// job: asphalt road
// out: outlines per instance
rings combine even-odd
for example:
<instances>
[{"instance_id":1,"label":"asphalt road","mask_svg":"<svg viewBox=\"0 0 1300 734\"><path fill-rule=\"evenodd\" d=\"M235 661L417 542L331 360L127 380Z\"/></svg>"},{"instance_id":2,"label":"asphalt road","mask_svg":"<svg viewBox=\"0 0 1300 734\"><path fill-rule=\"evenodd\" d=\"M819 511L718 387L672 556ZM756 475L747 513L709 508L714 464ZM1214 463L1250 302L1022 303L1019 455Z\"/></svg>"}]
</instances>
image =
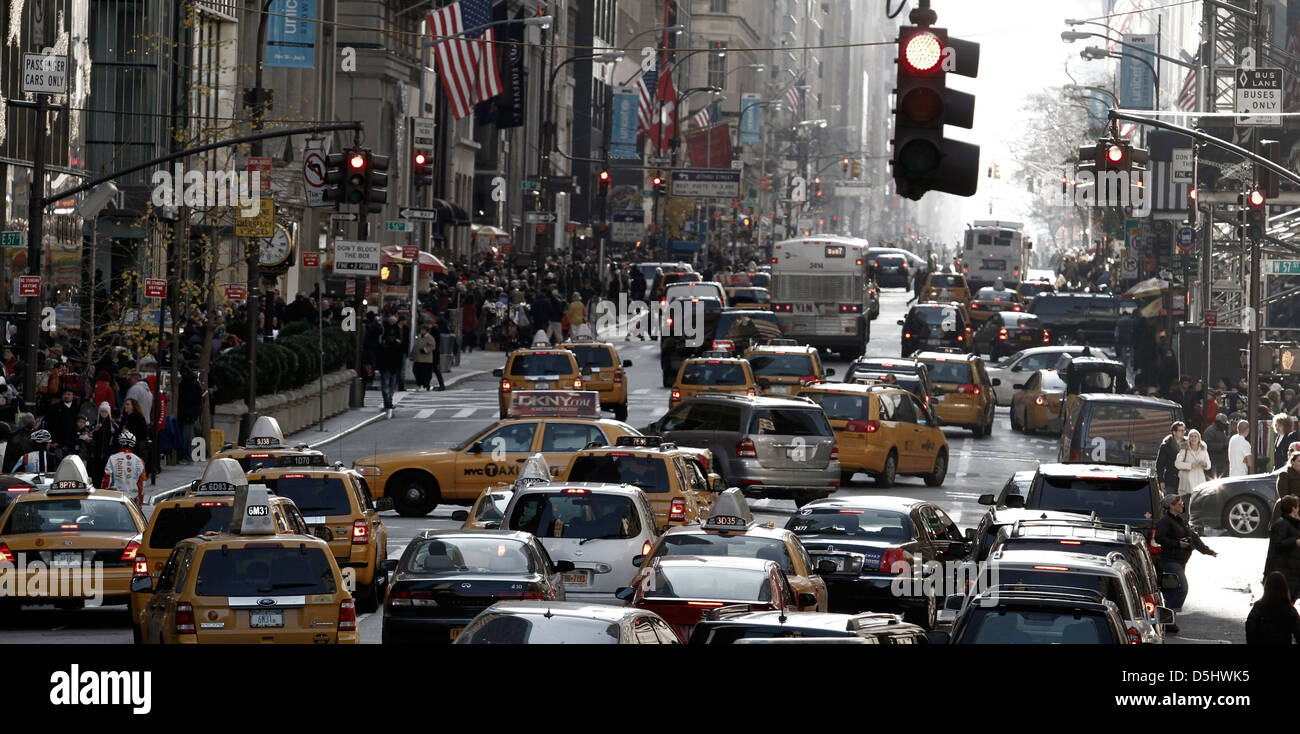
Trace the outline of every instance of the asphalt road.
<instances>
[{"instance_id":1,"label":"asphalt road","mask_svg":"<svg viewBox=\"0 0 1300 734\"><path fill-rule=\"evenodd\" d=\"M331 459L350 463L358 457L384 451L451 446L498 420L496 381L489 376L466 381L445 392L407 393L390 420L382 420L323 448ZM1015 471L1033 469L1039 462L1055 460L1055 441L1049 437L1025 436L1011 432L1006 408L1000 408L992 436L975 440L968 431L945 428L952 463L943 487L927 488L920 478L901 477L889 494L928 499L943 507L962 529L976 525L985 508L976 503L980 494L996 492ZM1258 591L1265 541L1261 539L1210 539L1208 543L1222 554L1217 558L1195 558L1188 568L1191 595L1179 620L1182 633L1170 641L1203 642L1244 642L1243 621ZM0 626L0 642L131 643L130 630L124 606L68 611L28 607L17 621ZM629 423L640 428L661 416L667 410L668 390L660 386L657 342L625 342L619 345L622 358L634 361L629 371ZM897 322L906 313L907 290L888 288L882 295L881 316L873 322L869 356L898 356L901 333ZM441 505L425 518L405 518L386 512L390 557L397 557L414 536L424 529L452 529L460 525L449 518L459 506ZM758 519L784 524L795 508L792 501L764 500L752 503ZM374 612L359 619L363 642L379 643L383 615ZM841 489L836 496L877 493L870 479L860 474L854 483ZM826 363L841 376L848 363L834 359Z\"/></svg>"}]
</instances>

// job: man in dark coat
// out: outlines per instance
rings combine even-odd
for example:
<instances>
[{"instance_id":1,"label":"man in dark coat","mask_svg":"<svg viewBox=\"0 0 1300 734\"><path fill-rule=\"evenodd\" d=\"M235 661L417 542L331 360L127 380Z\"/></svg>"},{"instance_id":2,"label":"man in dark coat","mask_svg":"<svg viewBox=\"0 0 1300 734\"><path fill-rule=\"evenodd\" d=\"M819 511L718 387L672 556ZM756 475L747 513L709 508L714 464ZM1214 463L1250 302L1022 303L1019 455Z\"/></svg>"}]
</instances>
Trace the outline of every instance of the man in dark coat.
<instances>
[{"instance_id":1,"label":"man in dark coat","mask_svg":"<svg viewBox=\"0 0 1300 734\"><path fill-rule=\"evenodd\" d=\"M1226 475L1228 464L1228 456L1227 445L1231 437L1229 433L1229 420L1227 414L1221 412L1216 416L1212 425L1204 432L1203 437L1211 462L1211 466L1216 468L1217 474Z\"/></svg>"},{"instance_id":2,"label":"man in dark coat","mask_svg":"<svg viewBox=\"0 0 1300 734\"><path fill-rule=\"evenodd\" d=\"M1270 528L1269 543L1264 571L1265 578L1272 571L1281 572L1287 580L1292 602L1300 595L1300 499L1293 495L1285 495L1276 504L1275 512L1280 515Z\"/></svg>"},{"instance_id":3,"label":"man in dark coat","mask_svg":"<svg viewBox=\"0 0 1300 734\"><path fill-rule=\"evenodd\" d=\"M60 458L67 455L76 440L77 431L76 418L80 411L80 405L72 389L64 389L61 395L61 402L54 403L48 410L45 419L45 427L51 432L53 447Z\"/></svg>"},{"instance_id":4,"label":"man in dark coat","mask_svg":"<svg viewBox=\"0 0 1300 734\"><path fill-rule=\"evenodd\" d=\"M1159 446L1156 462L1155 471L1162 490L1166 494L1177 494L1179 490L1179 472L1175 465L1175 460L1183 445L1186 426L1182 421L1176 421L1171 424L1171 433L1164 438Z\"/></svg>"},{"instance_id":5,"label":"man in dark coat","mask_svg":"<svg viewBox=\"0 0 1300 734\"><path fill-rule=\"evenodd\" d=\"M370 367L374 370L377 366L379 346L383 335L383 328L379 322L376 313L372 311L368 311L365 316L364 332L363 339L364 364ZM363 379L369 382L369 376L362 375Z\"/></svg>"},{"instance_id":6,"label":"man in dark coat","mask_svg":"<svg viewBox=\"0 0 1300 734\"><path fill-rule=\"evenodd\" d=\"M396 390L405 352L405 347L400 338L400 332L394 320L390 315L390 323L385 326L377 355L377 368L380 374L381 393L383 398L383 409L388 411L390 418L394 407L393 394Z\"/></svg>"},{"instance_id":7,"label":"man in dark coat","mask_svg":"<svg viewBox=\"0 0 1300 734\"><path fill-rule=\"evenodd\" d=\"M1183 501L1179 495L1169 494L1161 500L1166 512L1155 525L1155 540L1161 547L1159 562L1161 572L1174 574L1179 580L1179 588L1167 589L1165 595L1166 606L1176 612L1180 611L1188 593L1188 585L1185 568L1193 549L1211 556L1217 556L1216 552L1207 547L1191 529L1183 515ZM1179 631L1176 624L1166 626L1165 632L1175 634Z\"/></svg>"}]
</instances>

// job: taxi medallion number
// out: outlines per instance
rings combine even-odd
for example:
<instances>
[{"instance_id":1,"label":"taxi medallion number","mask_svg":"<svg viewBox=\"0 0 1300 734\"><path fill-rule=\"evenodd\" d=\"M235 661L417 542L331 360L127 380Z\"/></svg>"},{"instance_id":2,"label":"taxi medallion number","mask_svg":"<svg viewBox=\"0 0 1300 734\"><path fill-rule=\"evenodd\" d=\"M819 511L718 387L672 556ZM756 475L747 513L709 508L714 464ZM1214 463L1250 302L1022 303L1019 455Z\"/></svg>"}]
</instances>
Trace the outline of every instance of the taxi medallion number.
<instances>
[{"instance_id":1,"label":"taxi medallion number","mask_svg":"<svg viewBox=\"0 0 1300 734\"><path fill-rule=\"evenodd\" d=\"M268 610L250 610L250 627L255 628L284 627L283 610L275 609Z\"/></svg>"}]
</instances>

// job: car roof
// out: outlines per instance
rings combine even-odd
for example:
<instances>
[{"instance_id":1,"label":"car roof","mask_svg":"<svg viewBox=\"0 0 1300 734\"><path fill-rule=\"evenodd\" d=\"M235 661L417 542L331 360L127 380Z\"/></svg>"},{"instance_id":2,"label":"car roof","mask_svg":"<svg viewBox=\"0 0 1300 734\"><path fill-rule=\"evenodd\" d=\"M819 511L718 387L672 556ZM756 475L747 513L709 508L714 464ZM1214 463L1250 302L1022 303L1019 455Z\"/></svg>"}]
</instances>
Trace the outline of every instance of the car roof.
<instances>
[{"instance_id":1,"label":"car roof","mask_svg":"<svg viewBox=\"0 0 1300 734\"><path fill-rule=\"evenodd\" d=\"M1087 553L1064 551L1029 549L1019 549L1012 546L1001 550L996 557L989 560L994 563L1008 565L1041 565L1066 566L1072 571L1110 571L1112 562L1110 558Z\"/></svg>"},{"instance_id":2,"label":"car roof","mask_svg":"<svg viewBox=\"0 0 1300 734\"><path fill-rule=\"evenodd\" d=\"M817 391L847 393L866 394L892 390L903 392L907 391L892 385L870 385L855 383L815 383L800 389L800 394Z\"/></svg>"},{"instance_id":3,"label":"car roof","mask_svg":"<svg viewBox=\"0 0 1300 734\"><path fill-rule=\"evenodd\" d=\"M1145 479L1151 476L1152 472L1150 468L1105 464L1056 463L1040 463L1037 470L1038 474L1067 477L1088 477L1093 476L1106 477L1117 476L1121 478Z\"/></svg>"},{"instance_id":4,"label":"car roof","mask_svg":"<svg viewBox=\"0 0 1300 734\"><path fill-rule=\"evenodd\" d=\"M697 394L685 399L682 403L693 401L742 401L751 405L773 408L772 407L798 409L821 409L817 405L808 399L799 399L761 395L757 396L742 395L733 393L706 392Z\"/></svg>"},{"instance_id":5,"label":"car roof","mask_svg":"<svg viewBox=\"0 0 1300 734\"><path fill-rule=\"evenodd\" d=\"M249 476L263 476L274 479L288 473L324 475L354 475L358 473L352 468L335 466L311 466L293 467L268 466L248 472Z\"/></svg>"},{"instance_id":6,"label":"car roof","mask_svg":"<svg viewBox=\"0 0 1300 734\"><path fill-rule=\"evenodd\" d=\"M1140 405L1157 406L1182 409L1179 404L1166 399L1149 396L1109 393L1083 393L1078 396L1080 400L1086 400L1092 402L1109 402Z\"/></svg>"},{"instance_id":7,"label":"car roof","mask_svg":"<svg viewBox=\"0 0 1300 734\"><path fill-rule=\"evenodd\" d=\"M752 523L743 529L737 529L724 533L728 536L748 536L765 538L784 541L788 541L794 533L784 528L772 527L756 523ZM673 535L716 536L721 534L717 531L710 531L697 524L676 526L670 528L664 532L664 536Z\"/></svg>"},{"instance_id":8,"label":"car roof","mask_svg":"<svg viewBox=\"0 0 1300 734\"><path fill-rule=\"evenodd\" d=\"M818 353L817 348L807 345L756 345L751 347L746 351L751 352L795 353L798 354L814 354Z\"/></svg>"},{"instance_id":9,"label":"car roof","mask_svg":"<svg viewBox=\"0 0 1300 734\"><path fill-rule=\"evenodd\" d=\"M532 533L522 531L500 530L479 530L469 531L456 529L450 530L424 529L412 539L417 540L455 538L490 538L526 542L533 537Z\"/></svg>"},{"instance_id":10,"label":"car roof","mask_svg":"<svg viewBox=\"0 0 1300 734\"><path fill-rule=\"evenodd\" d=\"M733 569L767 571L773 566L779 566L775 561L767 559L733 556L712 556L677 555L673 556L660 556L655 559L655 563L660 567L711 567Z\"/></svg>"},{"instance_id":11,"label":"car roof","mask_svg":"<svg viewBox=\"0 0 1300 734\"><path fill-rule=\"evenodd\" d=\"M549 482L515 490L516 495L547 493L559 493L566 489L586 489L594 493L610 495L619 495L633 498L642 493L641 489L632 485L594 482Z\"/></svg>"},{"instance_id":12,"label":"car roof","mask_svg":"<svg viewBox=\"0 0 1300 734\"><path fill-rule=\"evenodd\" d=\"M957 362L969 363L981 358L979 355L970 353L955 353L931 351L920 351L915 354L915 358L919 361L929 360L934 361Z\"/></svg>"},{"instance_id":13,"label":"car roof","mask_svg":"<svg viewBox=\"0 0 1300 734\"><path fill-rule=\"evenodd\" d=\"M721 362L743 364L748 362L742 357L692 357L685 360L684 363L714 363Z\"/></svg>"},{"instance_id":14,"label":"car roof","mask_svg":"<svg viewBox=\"0 0 1300 734\"><path fill-rule=\"evenodd\" d=\"M833 497L816 500L805 505L804 508L820 509L825 508L867 509L885 509L903 511L908 511L913 507L927 502L926 500L898 496L876 495L862 495L851 497Z\"/></svg>"},{"instance_id":15,"label":"car roof","mask_svg":"<svg viewBox=\"0 0 1300 734\"><path fill-rule=\"evenodd\" d=\"M865 612L858 614L823 612L807 612L763 610L728 616L713 622L719 626L734 623L749 625L763 625L784 628L809 628L828 631L848 633L855 631L852 627L856 621L863 631L892 626L903 627L904 623L894 614Z\"/></svg>"},{"instance_id":16,"label":"car roof","mask_svg":"<svg viewBox=\"0 0 1300 734\"><path fill-rule=\"evenodd\" d=\"M636 608L578 602L544 601L504 601L493 604L487 611L494 613L540 616L554 616L589 619L612 622L617 622L635 614L644 614L648 612Z\"/></svg>"},{"instance_id":17,"label":"car roof","mask_svg":"<svg viewBox=\"0 0 1300 734\"><path fill-rule=\"evenodd\" d=\"M853 361L849 366L878 366L886 369L893 368L908 368L916 370L921 363L914 359L906 358L861 357Z\"/></svg>"},{"instance_id":18,"label":"car roof","mask_svg":"<svg viewBox=\"0 0 1300 734\"><path fill-rule=\"evenodd\" d=\"M1071 359L1069 367L1072 369L1086 367L1106 367L1111 368L1124 369L1125 365L1119 361L1107 358L1094 356L1079 356Z\"/></svg>"},{"instance_id":19,"label":"car roof","mask_svg":"<svg viewBox=\"0 0 1300 734\"><path fill-rule=\"evenodd\" d=\"M313 535L291 534L236 534L228 532L222 532L209 535L197 535L184 539L180 542L196 542L202 547L210 547L214 543L221 543L223 547L241 547L248 543L255 543L263 545L273 543L288 547L296 543L303 543L318 547L327 552L332 553L327 542Z\"/></svg>"}]
</instances>

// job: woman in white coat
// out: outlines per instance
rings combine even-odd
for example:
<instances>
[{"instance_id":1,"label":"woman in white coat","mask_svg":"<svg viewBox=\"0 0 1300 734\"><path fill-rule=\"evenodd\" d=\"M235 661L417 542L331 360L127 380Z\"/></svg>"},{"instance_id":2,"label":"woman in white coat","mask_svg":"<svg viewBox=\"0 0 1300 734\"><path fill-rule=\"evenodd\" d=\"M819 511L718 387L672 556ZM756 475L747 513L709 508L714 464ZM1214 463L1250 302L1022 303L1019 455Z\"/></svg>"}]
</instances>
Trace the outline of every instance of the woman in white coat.
<instances>
[{"instance_id":1,"label":"woman in white coat","mask_svg":"<svg viewBox=\"0 0 1300 734\"><path fill-rule=\"evenodd\" d=\"M1178 453L1175 460L1175 467L1179 472L1179 487L1183 494L1189 494L1195 488L1206 481L1206 472L1211 471L1211 463L1209 458L1207 445L1202 441L1200 432L1194 429L1187 433L1187 443Z\"/></svg>"}]
</instances>

